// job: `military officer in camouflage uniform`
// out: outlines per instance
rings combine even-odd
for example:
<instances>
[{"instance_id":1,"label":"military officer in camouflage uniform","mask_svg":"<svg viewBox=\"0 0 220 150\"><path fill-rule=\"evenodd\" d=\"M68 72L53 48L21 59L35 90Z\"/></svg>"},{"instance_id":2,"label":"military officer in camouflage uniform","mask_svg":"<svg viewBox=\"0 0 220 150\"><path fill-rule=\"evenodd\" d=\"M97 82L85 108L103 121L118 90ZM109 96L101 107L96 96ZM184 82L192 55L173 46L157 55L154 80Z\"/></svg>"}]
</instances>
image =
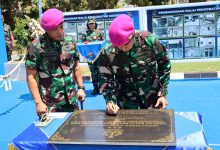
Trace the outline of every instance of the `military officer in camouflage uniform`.
<instances>
[{"instance_id":1,"label":"military officer in camouflage uniform","mask_svg":"<svg viewBox=\"0 0 220 150\"><path fill-rule=\"evenodd\" d=\"M109 35L111 43L108 43L100 56L100 65L101 85L102 93L106 101L107 107L107 112L110 114L116 114L119 109L136 109L159 108L165 108L168 104L166 99L168 83L169 83L171 65L168 54L163 45L161 45L154 35L146 31L142 31L136 32L134 29L134 25L132 19L127 15L123 14L114 19L111 24L109 30Z\"/></svg>"},{"instance_id":2,"label":"military officer in camouflage uniform","mask_svg":"<svg viewBox=\"0 0 220 150\"><path fill-rule=\"evenodd\" d=\"M78 108L77 99L83 101L85 97L84 87L80 70L79 59L79 55L75 47L75 43L71 37L64 34L63 22L64 20L63 14L60 10L53 8L54 9L49 9L42 15L41 24L42 28L47 32L38 38L40 39L36 39L29 45L25 63L27 74L27 79L28 85L34 99L36 106L37 115L41 115L49 111L52 112L71 112ZM75 80L78 86L78 91L76 91Z\"/></svg>"},{"instance_id":3,"label":"military officer in camouflage uniform","mask_svg":"<svg viewBox=\"0 0 220 150\"><path fill-rule=\"evenodd\" d=\"M4 34L6 45L7 59L9 62L11 59L12 51L14 47L14 37L12 32L10 26L5 23L4 21L4 17L2 14L2 18L4 29Z\"/></svg>"},{"instance_id":4,"label":"military officer in camouflage uniform","mask_svg":"<svg viewBox=\"0 0 220 150\"><path fill-rule=\"evenodd\" d=\"M97 24L95 19L89 19L87 25L87 29L88 29L82 36L82 41L85 42L89 42L100 41L104 40L104 36L102 32L99 30L97 30ZM88 65L91 73L92 81L94 88L94 89L91 94L93 95L98 94L99 94L99 84L100 76L98 67L99 65L99 61L98 59L93 63L88 62Z\"/></svg>"}]
</instances>

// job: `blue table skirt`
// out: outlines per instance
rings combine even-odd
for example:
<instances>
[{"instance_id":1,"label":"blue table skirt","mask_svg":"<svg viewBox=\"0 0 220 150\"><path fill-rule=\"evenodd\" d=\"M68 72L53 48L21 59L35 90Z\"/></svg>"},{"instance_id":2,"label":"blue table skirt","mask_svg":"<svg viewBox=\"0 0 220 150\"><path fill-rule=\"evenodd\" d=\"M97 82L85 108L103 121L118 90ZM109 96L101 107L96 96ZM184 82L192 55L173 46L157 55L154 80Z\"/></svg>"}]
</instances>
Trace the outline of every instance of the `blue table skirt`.
<instances>
[{"instance_id":1,"label":"blue table skirt","mask_svg":"<svg viewBox=\"0 0 220 150\"><path fill-rule=\"evenodd\" d=\"M118 145L93 145L87 144L89 145L75 144L48 144L48 140L53 134L72 113L65 114L67 115L63 118L56 119L50 124L44 128L39 128L35 127L34 123L32 124L24 131L19 135L10 143L10 147L14 147L20 150L73 150L71 149L78 150L82 150L86 149L93 150L119 150L123 149L130 150L147 150L145 149L154 150L160 150L164 149L169 150L206 150L208 147L205 137L201 117L198 113L194 112L175 112L175 118L176 136L177 140L176 141L176 146L163 147L159 146L138 146Z\"/></svg>"}]
</instances>

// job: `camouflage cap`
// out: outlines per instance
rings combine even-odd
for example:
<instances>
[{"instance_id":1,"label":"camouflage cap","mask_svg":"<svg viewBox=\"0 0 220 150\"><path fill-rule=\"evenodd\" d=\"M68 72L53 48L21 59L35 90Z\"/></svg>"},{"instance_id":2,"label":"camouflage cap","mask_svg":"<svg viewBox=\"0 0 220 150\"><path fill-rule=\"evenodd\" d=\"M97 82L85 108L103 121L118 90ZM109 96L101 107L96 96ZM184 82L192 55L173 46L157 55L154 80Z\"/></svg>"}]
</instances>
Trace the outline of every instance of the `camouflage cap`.
<instances>
[{"instance_id":1,"label":"camouflage cap","mask_svg":"<svg viewBox=\"0 0 220 150\"><path fill-rule=\"evenodd\" d=\"M89 19L88 18L88 23L96 23L96 20L93 18Z\"/></svg>"}]
</instances>

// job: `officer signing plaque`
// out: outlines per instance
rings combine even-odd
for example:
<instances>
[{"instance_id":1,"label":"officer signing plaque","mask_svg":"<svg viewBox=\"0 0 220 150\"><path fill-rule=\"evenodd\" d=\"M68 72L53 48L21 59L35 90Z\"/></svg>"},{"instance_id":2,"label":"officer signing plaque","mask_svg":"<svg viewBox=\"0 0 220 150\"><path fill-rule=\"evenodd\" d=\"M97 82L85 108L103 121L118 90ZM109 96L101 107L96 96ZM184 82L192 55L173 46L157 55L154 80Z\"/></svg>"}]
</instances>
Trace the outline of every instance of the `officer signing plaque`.
<instances>
[{"instance_id":1,"label":"officer signing plaque","mask_svg":"<svg viewBox=\"0 0 220 150\"><path fill-rule=\"evenodd\" d=\"M175 136L175 131L174 114L173 110L161 109L158 110L150 109L148 110L120 110L117 116L108 116L105 111L98 110L94 111L90 111L80 110L74 112L63 124L52 136L49 140L49 143L60 144L83 144L122 145L132 145L167 146L175 146L176 137Z\"/></svg>"}]
</instances>

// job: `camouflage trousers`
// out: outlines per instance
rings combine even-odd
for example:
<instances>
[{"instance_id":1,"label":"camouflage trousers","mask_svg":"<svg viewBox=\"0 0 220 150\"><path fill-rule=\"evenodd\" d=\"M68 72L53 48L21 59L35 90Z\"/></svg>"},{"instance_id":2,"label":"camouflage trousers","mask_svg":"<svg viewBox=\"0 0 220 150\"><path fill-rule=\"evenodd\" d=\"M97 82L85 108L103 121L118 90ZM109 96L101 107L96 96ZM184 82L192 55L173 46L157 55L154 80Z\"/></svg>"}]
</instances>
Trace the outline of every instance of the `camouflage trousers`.
<instances>
[{"instance_id":1,"label":"camouflage trousers","mask_svg":"<svg viewBox=\"0 0 220 150\"><path fill-rule=\"evenodd\" d=\"M51 112L72 112L76 110L80 110L79 109L77 104L67 104L57 107L50 107L49 110Z\"/></svg>"},{"instance_id":2,"label":"camouflage trousers","mask_svg":"<svg viewBox=\"0 0 220 150\"><path fill-rule=\"evenodd\" d=\"M88 65L91 73L92 81L94 88L97 87L99 87L100 76L99 67L99 60L97 59L93 64L88 62Z\"/></svg>"},{"instance_id":3,"label":"camouflage trousers","mask_svg":"<svg viewBox=\"0 0 220 150\"><path fill-rule=\"evenodd\" d=\"M11 59L12 51L13 49L11 48L13 47L7 44L6 47L7 56L7 60L10 61Z\"/></svg>"},{"instance_id":4,"label":"camouflage trousers","mask_svg":"<svg viewBox=\"0 0 220 150\"><path fill-rule=\"evenodd\" d=\"M158 98L157 94L151 94L150 96L146 98L146 96L140 97L136 100L125 100L125 99L120 96L118 97L121 97L117 102L118 106L122 109L146 109L155 108L156 103Z\"/></svg>"}]
</instances>

